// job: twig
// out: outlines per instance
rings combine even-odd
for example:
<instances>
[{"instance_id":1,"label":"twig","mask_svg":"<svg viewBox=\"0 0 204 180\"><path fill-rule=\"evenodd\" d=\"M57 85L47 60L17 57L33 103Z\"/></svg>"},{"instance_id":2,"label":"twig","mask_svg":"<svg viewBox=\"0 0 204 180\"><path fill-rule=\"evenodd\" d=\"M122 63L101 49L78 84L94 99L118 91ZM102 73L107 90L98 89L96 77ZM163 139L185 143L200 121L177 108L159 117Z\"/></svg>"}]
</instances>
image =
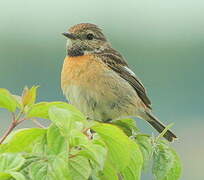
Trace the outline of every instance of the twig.
<instances>
[{"instance_id":1,"label":"twig","mask_svg":"<svg viewBox=\"0 0 204 180\"><path fill-rule=\"evenodd\" d=\"M15 121L18 121L23 114L24 110L23 108L19 113L15 119Z\"/></svg>"},{"instance_id":2,"label":"twig","mask_svg":"<svg viewBox=\"0 0 204 180\"><path fill-rule=\"evenodd\" d=\"M32 119L33 122L39 127L45 129L47 127L44 126L35 119Z\"/></svg>"},{"instance_id":3,"label":"twig","mask_svg":"<svg viewBox=\"0 0 204 180\"><path fill-rule=\"evenodd\" d=\"M31 118L21 118L23 119L19 119L16 123L17 125L21 123L26 120L30 119Z\"/></svg>"},{"instance_id":4,"label":"twig","mask_svg":"<svg viewBox=\"0 0 204 180\"><path fill-rule=\"evenodd\" d=\"M12 117L12 122L14 122L16 118L15 115L15 113L13 112L11 113Z\"/></svg>"},{"instance_id":5,"label":"twig","mask_svg":"<svg viewBox=\"0 0 204 180\"><path fill-rule=\"evenodd\" d=\"M158 142L159 139L164 136L164 134L175 124L173 123L172 123L167 126L165 128L158 136L157 138L156 136L155 142Z\"/></svg>"},{"instance_id":6,"label":"twig","mask_svg":"<svg viewBox=\"0 0 204 180\"><path fill-rule=\"evenodd\" d=\"M15 113L12 113L12 122L6 131L3 135L1 139L0 137L0 146L8 136L16 126L20 124L22 122L28 119L29 118L21 118L22 114L23 116L23 111L24 110L20 111L18 115L16 117Z\"/></svg>"},{"instance_id":7,"label":"twig","mask_svg":"<svg viewBox=\"0 0 204 180\"><path fill-rule=\"evenodd\" d=\"M13 121L10 125L9 127L4 134L0 140L0 144L4 143L3 142L11 132L17 125L16 121Z\"/></svg>"},{"instance_id":8,"label":"twig","mask_svg":"<svg viewBox=\"0 0 204 180\"><path fill-rule=\"evenodd\" d=\"M69 155L69 158L73 158L77 156L79 154L72 154L74 155Z\"/></svg>"}]
</instances>

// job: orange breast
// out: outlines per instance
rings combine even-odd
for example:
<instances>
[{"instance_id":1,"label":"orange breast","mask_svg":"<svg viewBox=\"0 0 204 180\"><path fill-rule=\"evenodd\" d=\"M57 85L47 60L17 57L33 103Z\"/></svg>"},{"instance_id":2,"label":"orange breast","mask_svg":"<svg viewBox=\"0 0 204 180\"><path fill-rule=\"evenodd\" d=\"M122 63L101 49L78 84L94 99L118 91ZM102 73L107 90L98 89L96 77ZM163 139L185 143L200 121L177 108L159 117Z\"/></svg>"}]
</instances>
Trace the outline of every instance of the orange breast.
<instances>
[{"instance_id":1,"label":"orange breast","mask_svg":"<svg viewBox=\"0 0 204 180\"><path fill-rule=\"evenodd\" d=\"M88 86L92 85L90 83L95 81L97 79L98 75L102 73L105 69L106 68L98 59L97 61L93 55L83 55L85 56L71 57L66 57L64 61L63 67L61 75L61 83L62 89L70 85L79 85Z\"/></svg>"}]
</instances>

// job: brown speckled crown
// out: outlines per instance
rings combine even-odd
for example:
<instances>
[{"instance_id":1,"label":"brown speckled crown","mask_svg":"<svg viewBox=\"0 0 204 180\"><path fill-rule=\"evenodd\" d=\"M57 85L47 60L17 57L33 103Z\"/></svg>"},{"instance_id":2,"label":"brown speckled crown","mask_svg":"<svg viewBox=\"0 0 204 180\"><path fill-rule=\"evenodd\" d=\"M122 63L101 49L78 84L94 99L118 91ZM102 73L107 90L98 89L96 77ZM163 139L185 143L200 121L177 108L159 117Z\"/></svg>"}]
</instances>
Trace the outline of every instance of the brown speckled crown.
<instances>
[{"instance_id":1,"label":"brown speckled crown","mask_svg":"<svg viewBox=\"0 0 204 180\"><path fill-rule=\"evenodd\" d=\"M101 31L101 29L97 26L95 24L87 23L82 23L75 25L71 27L68 31L72 33L75 33L89 29L92 30L96 30Z\"/></svg>"},{"instance_id":2,"label":"brown speckled crown","mask_svg":"<svg viewBox=\"0 0 204 180\"><path fill-rule=\"evenodd\" d=\"M83 23L72 26L69 30L68 30L71 35L75 37L71 40L75 42L72 42L70 46L67 46L67 52L68 56L83 56L85 51L90 53L97 52L95 51L99 52L101 49L105 49L110 47L110 45L105 36L102 32L102 29L98 28L98 26L93 24L87 23ZM88 35L92 35L94 37L91 40L87 38Z\"/></svg>"}]
</instances>

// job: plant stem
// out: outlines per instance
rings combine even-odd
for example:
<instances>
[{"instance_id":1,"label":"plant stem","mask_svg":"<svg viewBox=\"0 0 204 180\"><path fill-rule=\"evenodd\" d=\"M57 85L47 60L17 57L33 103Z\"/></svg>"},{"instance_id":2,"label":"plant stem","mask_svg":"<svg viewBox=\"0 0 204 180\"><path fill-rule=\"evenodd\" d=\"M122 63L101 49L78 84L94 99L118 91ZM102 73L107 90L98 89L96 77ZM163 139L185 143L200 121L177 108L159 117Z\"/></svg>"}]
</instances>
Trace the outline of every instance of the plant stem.
<instances>
[{"instance_id":1,"label":"plant stem","mask_svg":"<svg viewBox=\"0 0 204 180\"><path fill-rule=\"evenodd\" d=\"M69 158L73 158L77 156L77 154L72 154L74 155L69 155Z\"/></svg>"},{"instance_id":2,"label":"plant stem","mask_svg":"<svg viewBox=\"0 0 204 180\"><path fill-rule=\"evenodd\" d=\"M172 123L167 126L165 128L158 136L157 138L156 136L155 142L157 143L160 138L164 136L164 134L175 124L173 123Z\"/></svg>"},{"instance_id":3,"label":"plant stem","mask_svg":"<svg viewBox=\"0 0 204 180\"><path fill-rule=\"evenodd\" d=\"M17 124L14 120L10 125L9 127L4 134L0 140L0 143L1 145L6 138L16 126Z\"/></svg>"},{"instance_id":4,"label":"plant stem","mask_svg":"<svg viewBox=\"0 0 204 180\"><path fill-rule=\"evenodd\" d=\"M7 137L16 126L25 120L27 119L25 118L20 119L23 113L23 109L22 111L20 111L18 115L17 114L17 118L13 112L12 115L12 122L2 137L1 139L0 137L0 146L2 144Z\"/></svg>"},{"instance_id":5,"label":"plant stem","mask_svg":"<svg viewBox=\"0 0 204 180\"><path fill-rule=\"evenodd\" d=\"M34 119L32 119L33 123L34 123L39 127L45 129L43 128L47 128L44 126L36 120Z\"/></svg>"}]
</instances>

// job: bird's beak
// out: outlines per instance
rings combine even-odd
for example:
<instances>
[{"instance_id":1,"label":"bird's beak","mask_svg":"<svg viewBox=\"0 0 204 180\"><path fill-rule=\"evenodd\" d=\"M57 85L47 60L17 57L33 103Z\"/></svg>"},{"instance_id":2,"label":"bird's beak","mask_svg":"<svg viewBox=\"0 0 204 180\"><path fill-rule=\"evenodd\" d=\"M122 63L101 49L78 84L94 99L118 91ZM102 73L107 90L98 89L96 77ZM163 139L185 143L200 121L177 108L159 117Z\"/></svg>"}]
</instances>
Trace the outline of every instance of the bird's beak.
<instances>
[{"instance_id":1,"label":"bird's beak","mask_svg":"<svg viewBox=\"0 0 204 180\"><path fill-rule=\"evenodd\" d=\"M76 36L73 34L66 32L65 32L61 34L70 39L76 39Z\"/></svg>"}]
</instances>

